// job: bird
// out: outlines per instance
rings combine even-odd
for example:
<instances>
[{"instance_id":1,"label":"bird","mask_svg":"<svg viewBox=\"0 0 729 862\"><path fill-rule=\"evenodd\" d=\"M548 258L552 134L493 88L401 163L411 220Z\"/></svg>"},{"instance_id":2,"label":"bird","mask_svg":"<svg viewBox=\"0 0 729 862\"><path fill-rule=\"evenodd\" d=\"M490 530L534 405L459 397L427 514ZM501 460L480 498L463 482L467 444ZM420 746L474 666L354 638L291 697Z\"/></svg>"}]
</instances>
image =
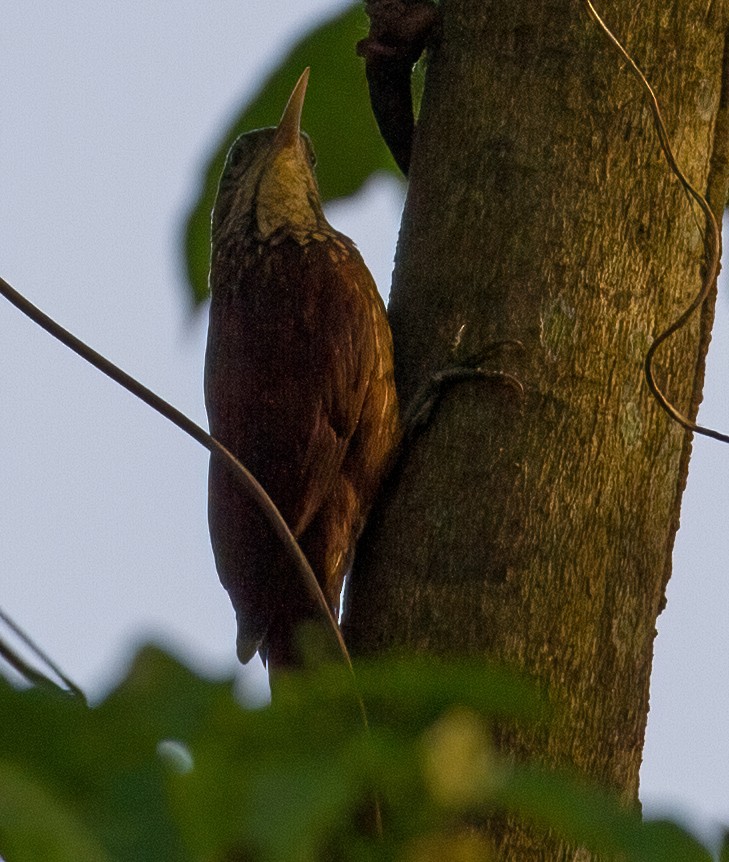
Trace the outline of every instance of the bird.
<instances>
[{"instance_id":1,"label":"bird","mask_svg":"<svg viewBox=\"0 0 729 862\"><path fill-rule=\"evenodd\" d=\"M301 117L309 76L307 68L296 82L278 126L245 132L231 145L221 176L212 214L209 327L205 363L205 401L211 433L249 469L270 495L308 560L336 619L344 579L352 563L356 543L396 450L400 433L391 333L383 300L354 242L328 224L314 172L315 156L310 139L301 129ZM237 656L244 665L258 652L270 671L302 665L296 634L303 622L316 620L317 610L256 504L243 493L224 463L212 456L209 468L208 523L217 572L233 604L237 620Z\"/></svg>"}]
</instances>

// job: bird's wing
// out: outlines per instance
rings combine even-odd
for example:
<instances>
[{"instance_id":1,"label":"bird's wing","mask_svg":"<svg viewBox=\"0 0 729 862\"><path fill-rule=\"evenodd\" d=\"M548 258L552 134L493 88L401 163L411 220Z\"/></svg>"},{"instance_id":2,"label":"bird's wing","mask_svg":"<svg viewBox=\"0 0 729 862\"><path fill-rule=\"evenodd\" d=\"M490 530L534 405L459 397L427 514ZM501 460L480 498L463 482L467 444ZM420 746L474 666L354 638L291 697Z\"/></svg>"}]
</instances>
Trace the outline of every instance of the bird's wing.
<instances>
[{"instance_id":1,"label":"bird's wing","mask_svg":"<svg viewBox=\"0 0 729 862\"><path fill-rule=\"evenodd\" d=\"M213 285L206 369L206 400L211 432L235 453L265 487L296 536L302 536L332 493L360 418L376 357L372 315L384 313L373 281L356 250L334 247L339 259L332 259L327 243L310 243L305 253L291 241L268 251L256 263L232 272L217 272L215 259L211 276ZM260 512L240 490L224 465L213 457L210 471L209 516L212 544L221 581L230 594L239 622L238 652L244 662L259 648L274 615L282 613L288 600L278 546ZM234 289L214 290L217 278ZM216 265L238 266L233 257Z\"/></svg>"},{"instance_id":2,"label":"bird's wing","mask_svg":"<svg viewBox=\"0 0 729 862\"><path fill-rule=\"evenodd\" d=\"M206 397L212 432L248 466L274 500L296 536L306 529L337 475L358 422L375 359L371 304L377 290L357 251L334 248L340 258L333 260L329 242L313 242L303 248L290 241L273 249L247 274L238 291L212 303L206 378Z\"/></svg>"},{"instance_id":3,"label":"bird's wing","mask_svg":"<svg viewBox=\"0 0 729 862\"><path fill-rule=\"evenodd\" d=\"M305 530L329 493L342 465L358 425L376 361L375 314L382 309L373 307L373 301L382 304L371 276L355 249L335 267L322 267L321 283L322 291L317 310L318 326L324 341L312 358L312 377L319 395L315 412L316 420L312 425L301 463L303 480L301 504L297 526L299 531Z\"/></svg>"}]
</instances>

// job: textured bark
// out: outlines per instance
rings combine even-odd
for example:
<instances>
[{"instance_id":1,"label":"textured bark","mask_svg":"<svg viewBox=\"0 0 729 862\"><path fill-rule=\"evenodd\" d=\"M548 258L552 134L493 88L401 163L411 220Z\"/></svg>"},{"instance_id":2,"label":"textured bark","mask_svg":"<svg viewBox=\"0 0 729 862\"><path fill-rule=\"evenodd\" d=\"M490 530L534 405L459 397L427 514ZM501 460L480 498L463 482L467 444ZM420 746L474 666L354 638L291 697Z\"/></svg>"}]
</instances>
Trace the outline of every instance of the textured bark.
<instances>
[{"instance_id":1,"label":"textured bark","mask_svg":"<svg viewBox=\"0 0 729 862\"><path fill-rule=\"evenodd\" d=\"M656 619L662 607L690 449L690 439L660 411L645 386L641 364L652 338L688 303L700 286L703 250L695 214L664 162L642 92L578 2L443 0L443 42L429 65L390 303L400 393L404 403L433 371L479 354L494 340L520 339L524 352L504 350L494 363L524 382L524 399L500 383L463 383L450 392L403 460L362 543L346 601L344 630L354 653L370 653L405 647L440 654L482 654L526 669L544 682L557 709L555 723L539 737L525 730L500 741L511 751L570 766L636 800L643 743ZM631 51L657 92L679 162L697 188L708 191L717 212L726 200L727 130L724 61L728 3L721 0L616 0L598 9ZM659 379L679 408L693 415L698 407L713 307L667 344L658 361ZM588 859L509 820L489 826L501 859Z\"/></svg>"}]
</instances>

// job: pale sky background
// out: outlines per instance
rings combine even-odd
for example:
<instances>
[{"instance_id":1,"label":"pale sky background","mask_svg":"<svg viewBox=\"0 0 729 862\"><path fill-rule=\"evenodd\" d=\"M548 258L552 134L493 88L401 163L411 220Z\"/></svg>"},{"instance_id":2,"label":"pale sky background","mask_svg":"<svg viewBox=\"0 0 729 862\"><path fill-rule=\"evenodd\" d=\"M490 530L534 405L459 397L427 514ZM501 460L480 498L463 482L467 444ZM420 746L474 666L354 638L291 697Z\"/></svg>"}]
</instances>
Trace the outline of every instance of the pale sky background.
<instances>
[{"instance_id":1,"label":"pale sky background","mask_svg":"<svg viewBox=\"0 0 729 862\"><path fill-rule=\"evenodd\" d=\"M0 274L68 328L204 425L202 377L206 314L189 319L179 245L182 217L198 188L198 172L221 130L302 28L344 6L337 0L218 0L214 2L130 0L117 4L95 0L4 0L0 17ZM43 333L0 297L0 605L25 627L79 684L97 696L121 673L135 646L150 636L168 645L201 670L220 673L235 669L233 613L215 574L206 525L207 452ZM696 440L666 610L659 619L641 794L650 813L678 810L699 829L729 819L729 448L700 438ZM380 287L388 288L402 196L392 178L373 181L359 199L327 209L333 224L356 239ZM729 284L722 282L701 421L729 430ZM251 678L259 685L264 675L252 662ZM310 87L318 86L314 67Z\"/></svg>"}]
</instances>

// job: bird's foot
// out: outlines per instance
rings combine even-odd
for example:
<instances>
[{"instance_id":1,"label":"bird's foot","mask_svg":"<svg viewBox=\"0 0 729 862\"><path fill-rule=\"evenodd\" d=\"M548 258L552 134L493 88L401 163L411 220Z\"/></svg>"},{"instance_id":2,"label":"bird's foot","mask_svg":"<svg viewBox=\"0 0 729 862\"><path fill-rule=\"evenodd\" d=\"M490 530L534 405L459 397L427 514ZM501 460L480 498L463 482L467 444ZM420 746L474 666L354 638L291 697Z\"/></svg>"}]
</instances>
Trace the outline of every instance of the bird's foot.
<instances>
[{"instance_id":1,"label":"bird's foot","mask_svg":"<svg viewBox=\"0 0 729 862\"><path fill-rule=\"evenodd\" d=\"M413 398L403 421L403 440L408 443L429 424L435 410L450 388L461 382L471 380L487 380L502 384L514 390L520 399L525 395L523 385L516 376L508 372L483 367L483 363L495 353L507 348L523 351L523 344L517 340L510 339L490 343L481 353L468 358L457 365L452 365L442 369L434 374L422 385Z\"/></svg>"}]
</instances>

